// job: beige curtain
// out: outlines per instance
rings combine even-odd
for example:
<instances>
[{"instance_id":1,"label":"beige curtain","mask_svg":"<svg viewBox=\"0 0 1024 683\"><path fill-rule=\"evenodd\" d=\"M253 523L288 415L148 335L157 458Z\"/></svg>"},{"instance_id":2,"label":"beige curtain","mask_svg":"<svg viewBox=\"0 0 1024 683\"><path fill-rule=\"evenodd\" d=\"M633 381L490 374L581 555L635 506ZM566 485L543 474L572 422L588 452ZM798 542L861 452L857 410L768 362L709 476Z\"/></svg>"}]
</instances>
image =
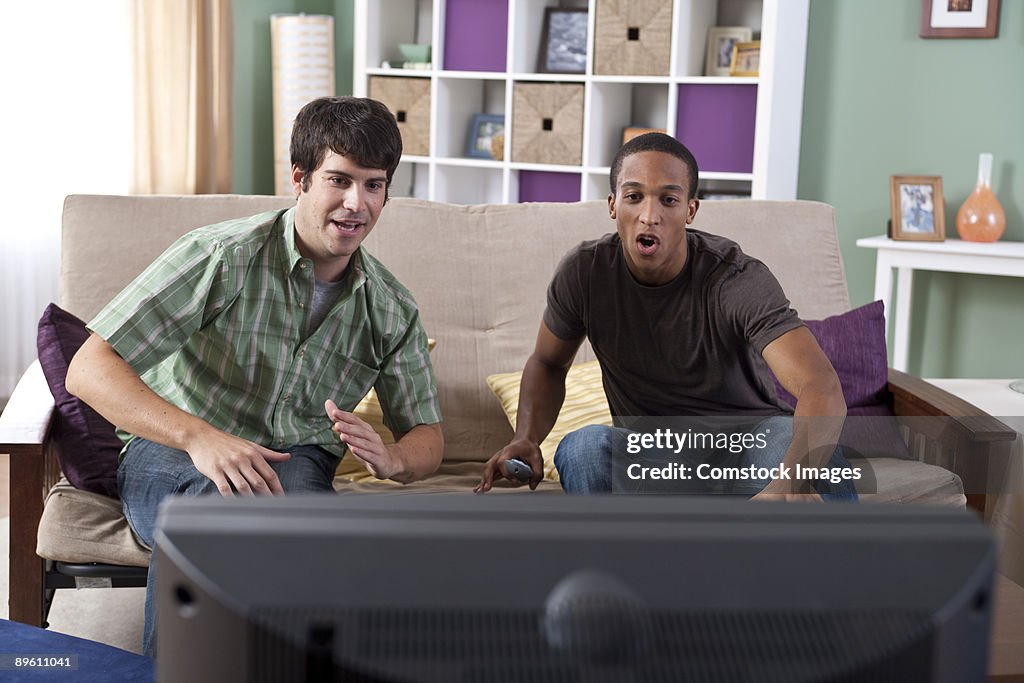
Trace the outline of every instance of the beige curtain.
<instances>
[{"instance_id":1,"label":"beige curtain","mask_svg":"<svg viewBox=\"0 0 1024 683\"><path fill-rule=\"evenodd\" d=\"M231 87L232 51L231 28L231 0L134 0L135 70L135 161L133 191L137 193L182 194L225 193L231 191L232 137Z\"/></svg>"}]
</instances>

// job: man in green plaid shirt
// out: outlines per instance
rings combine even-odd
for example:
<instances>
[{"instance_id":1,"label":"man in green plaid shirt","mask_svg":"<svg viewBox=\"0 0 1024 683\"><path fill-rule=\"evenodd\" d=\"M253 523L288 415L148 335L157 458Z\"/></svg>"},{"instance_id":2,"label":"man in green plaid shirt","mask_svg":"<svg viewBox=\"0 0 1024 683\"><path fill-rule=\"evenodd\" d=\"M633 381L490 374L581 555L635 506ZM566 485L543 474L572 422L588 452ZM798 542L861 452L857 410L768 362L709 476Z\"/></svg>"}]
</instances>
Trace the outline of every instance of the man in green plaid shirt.
<instances>
[{"instance_id":1,"label":"man in green plaid shirt","mask_svg":"<svg viewBox=\"0 0 1024 683\"><path fill-rule=\"evenodd\" d=\"M359 247L381 214L403 145L393 114L377 101L353 98L323 98L307 104L296 118L291 139L292 181L298 200L293 208L200 228L178 240L88 324L92 334L72 361L66 387L119 427L127 443L117 475L126 518L141 541L153 548L157 506L169 494L193 495L218 491L224 495L282 494L290 490L331 490L334 470L346 448L376 477L410 483L435 471L443 454L440 411L425 335L413 297L377 260ZM371 426L350 412L371 387L375 387L396 443L385 446ZM153 653L152 579L147 596L144 650Z\"/></svg>"}]
</instances>

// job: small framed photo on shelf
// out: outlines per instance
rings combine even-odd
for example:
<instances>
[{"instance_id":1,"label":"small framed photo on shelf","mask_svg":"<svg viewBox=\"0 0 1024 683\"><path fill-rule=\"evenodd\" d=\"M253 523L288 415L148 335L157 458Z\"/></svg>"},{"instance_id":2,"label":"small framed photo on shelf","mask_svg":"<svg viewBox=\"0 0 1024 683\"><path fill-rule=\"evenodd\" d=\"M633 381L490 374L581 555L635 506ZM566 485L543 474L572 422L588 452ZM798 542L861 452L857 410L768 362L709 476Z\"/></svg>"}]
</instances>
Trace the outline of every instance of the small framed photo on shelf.
<instances>
[{"instance_id":1,"label":"small framed photo on shelf","mask_svg":"<svg viewBox=\"0 0 1024 683\"><path fill-rule=\"evenodd\" d=\"M729 76L740 76L755 77L759 75L759 67L760 41L753 41L749 42L742 42L736 43L733 47L733 54L729 70Z\"/></svg>"},{"instance_id":2,"label":"small framed photo on shelf","mask_svg":"<svg viewBox=\"0 0 1024 683\"><path fill-rule=\"evenodd\" d=\"M625 144L634 138L647 133L666 133L666 129L642 127L637 127L631 126L623 128L621 144Z\"/></svg>"},{"instance_id":3,"label":"small framed photo on shelf","mask_svg":"<svg viewBox=\"0 0 1024 683\"><path fill-rule=\"evenodd\" d=\"M705 70L705 76L729 76L732 61L734 44L752 41L752 29L748 27L724 26L716 26L708 28Z\"/></svg>"},{"instance_id":4,"label":"small framed photo on shelf","mask_svg":"<svg viewBox=\"0 0 1024 683\"><path fill-rule=\"evenodd\" d=\"M496 114L477 113L473 115L467 138L465 157L487 159L501 159L503 150L500 146L496 152L494 148L496 141L500 140L503 146L505 120L504 115Z\"/></svg>"},{"instance_id":5,"label":"small framed photo on shelf","mask_svg":"<svg viewBox=\"0 0 1024 683\"><path fill-rule=\"evenodd\" d=\"M893 240L945 241L944 216L945 209L941 176L911 176L893 175L890 181L891 215L891 236Z\"/></svg>"},{"instance_id":6,"label":"small framed photo on shelf","mask_svg":"<svg viewBox=\"0 0 1024 683\"><path fill-rule=\"evenodd\" d=\"M584 8L554 7L546 7L537 67L538 73L582 74L586 72L587 49L588 11Z\"/></svg>"},{"instance_id":7,"label":"small framed photo on shelf","mask_svg":"<svg viewBox=\"0 0 1024 683\"><path fill-rule=\"evenodd\" d=\"M919 35L923 38L996 38L998 34L999 12L1000 0L922 0L920 31Z\"/></svg>"}]
</instances>

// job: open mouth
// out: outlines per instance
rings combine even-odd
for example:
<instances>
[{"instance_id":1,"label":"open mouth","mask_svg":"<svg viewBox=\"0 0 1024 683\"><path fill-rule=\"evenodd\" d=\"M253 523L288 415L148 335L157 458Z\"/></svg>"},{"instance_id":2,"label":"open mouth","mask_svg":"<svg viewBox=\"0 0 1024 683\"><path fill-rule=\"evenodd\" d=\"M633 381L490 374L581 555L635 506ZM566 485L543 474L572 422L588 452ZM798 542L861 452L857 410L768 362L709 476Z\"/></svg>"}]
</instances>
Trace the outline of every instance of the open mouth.
<instances>
[{"instance_id":1,"label":"open mouth","mask_svg":"<svg viewBox=\"0 0 1024 683\"><path fill-rule=\"evenodd\" d=\"M351 235L356 233L363 227L363 223L358 221L342 221L332 220L331 222L337 230L343 234Z\"/></svg>"},{"instance_id":2,"label":"open mouth","mask_svg":"<svg viewBox=\"0 0 1024 683\"><path fill-rule=\"evenodd\" d=\"M657 250L659 243L658 239L649 235L641 235L636 238L636 243L641 254L647 256L654 254Z\"/></svg>"}]
</instances>

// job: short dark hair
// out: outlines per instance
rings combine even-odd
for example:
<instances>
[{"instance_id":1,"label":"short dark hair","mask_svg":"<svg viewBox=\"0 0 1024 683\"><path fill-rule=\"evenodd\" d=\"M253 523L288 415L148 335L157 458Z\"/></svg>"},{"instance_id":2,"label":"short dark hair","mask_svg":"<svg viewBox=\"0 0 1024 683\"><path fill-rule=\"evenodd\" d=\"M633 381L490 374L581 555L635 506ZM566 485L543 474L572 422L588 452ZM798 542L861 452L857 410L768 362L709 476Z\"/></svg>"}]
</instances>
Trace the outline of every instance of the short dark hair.
<instances>
[{"instance_id":1,"label":"short dark hair","mask_svg":"<svg viewBox=\"0 0 1024 683\"><path fill-rule=\"evenodd\" d=\"M293 125L290 146L291 163L305 173L302 184L303 190L309 190L309 174L321 166L329 148L337 154L348 157L364 168L386 169L389 186L402 154L402 141L395 117L382 103L368 98L342 97L323 97L307 103L297 115Z\"/></svg>"},{"instance_id":2,"label":"short dark hair","mask_svg":"<svg viewBox=\"0 0 1024 683\"><path fill-rule=\"evenodd\" d=\"M616 192L619 174L625 158L634 154L647 151L656 151L669 154L679 159L685 164L689 178L688 194L690 199L696 198L698 185L698 168L696 160L688 148L675 138L663 133L652 132L640 135L628 141L619 149L612 163L610 174L610 186L612 194Z\"/></svg>"}]
</instances>

